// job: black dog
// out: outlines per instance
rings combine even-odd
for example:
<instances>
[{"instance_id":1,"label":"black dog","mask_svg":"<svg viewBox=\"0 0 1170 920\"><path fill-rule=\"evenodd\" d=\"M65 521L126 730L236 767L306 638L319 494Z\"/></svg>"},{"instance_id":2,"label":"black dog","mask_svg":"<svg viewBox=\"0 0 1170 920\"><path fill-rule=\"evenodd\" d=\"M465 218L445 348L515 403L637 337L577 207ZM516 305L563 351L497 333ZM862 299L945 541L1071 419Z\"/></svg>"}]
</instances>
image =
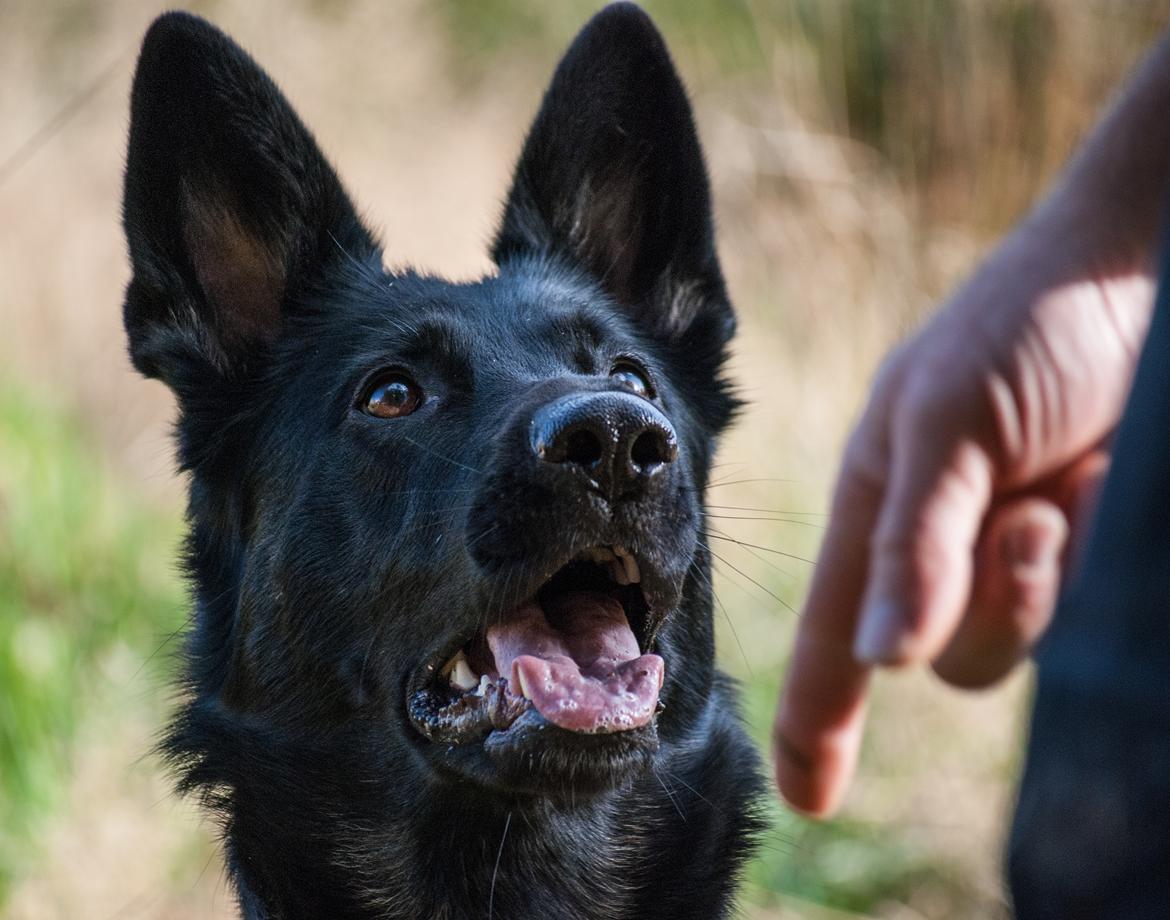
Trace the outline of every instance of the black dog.
<instances>
[{"instance_id":1,"label":"black dog","mask_svg":"<svg viewBox=\"0 0 1170 920\"><path fill-rule=\"evenodd\" d=\"M134 365L177 393L179 458L190 479L188 563L196 597L186 674L189 696L164 743L182 781L223 818L229 868L246 918L620 918L725 916L756 826L757 758L739 725L729 682L714 669L711 570L701 505L715 443L737 406L721 371L734 322L714 248L708 185L689 105L658 32L634 5L610 6L588 24L562 60L524 147L492 253L498 272L470 285L382 269L382 254L309 134L270 79L227 37L190 14L164 15L147 34L134 83L123 218L134 269L124 314Z\"/></svg>"}]
</instances>

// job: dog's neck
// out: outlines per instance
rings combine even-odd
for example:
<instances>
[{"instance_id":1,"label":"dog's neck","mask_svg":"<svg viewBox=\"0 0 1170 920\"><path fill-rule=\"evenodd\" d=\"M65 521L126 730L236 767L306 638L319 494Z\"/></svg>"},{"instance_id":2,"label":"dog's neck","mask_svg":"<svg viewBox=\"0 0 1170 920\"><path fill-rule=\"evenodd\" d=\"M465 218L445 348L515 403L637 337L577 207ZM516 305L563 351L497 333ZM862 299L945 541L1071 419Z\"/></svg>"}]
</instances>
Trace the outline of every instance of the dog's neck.
<instances>
[{"instance_id":1,"label":"dog's neck","mask_svg":"<svg viewBox=\"0 0 1170 920\"><path fill-rule=\"evenodd\" d=\"M738 732L726 730L718 714L727 703L720 688L709 701L710 727L690 744L665 747L654 769L627 787L586 801L502 800L436 782L407 802L399 799L391 777L383 790L369 789L369 778L338 778L347 795L333 800L360 801L365 818L318 813L300 792L297 813L285 814L270 796L278 790L236 790L225 803L229 865L245 920L298 920L302 918L403 918L476 916L565 918L724 917L755 826L751 806L759 790L758 780L743 784L743 766L756 756ZM350 779L366 789L354 797Z\"/></svg>"}]
</instances>

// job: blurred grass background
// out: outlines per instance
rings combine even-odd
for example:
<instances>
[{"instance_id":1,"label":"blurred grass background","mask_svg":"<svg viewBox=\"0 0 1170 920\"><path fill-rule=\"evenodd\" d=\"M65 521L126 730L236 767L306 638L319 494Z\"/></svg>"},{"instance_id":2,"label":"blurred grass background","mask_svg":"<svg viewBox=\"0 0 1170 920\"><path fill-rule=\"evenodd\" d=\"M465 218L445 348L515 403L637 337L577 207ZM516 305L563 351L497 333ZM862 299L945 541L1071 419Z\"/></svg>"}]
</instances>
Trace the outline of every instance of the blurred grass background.
<instances>
[{"instance_id":1,"label":"blurred grass background","mask_svg":"<svg viewBox=\"0 0 1170 920\"><path fill-rule=\"evenodd\" d=\"M752 405L723 450L710 498L718 540L721 658L743 684L750 727L764 745L793 626L824 519L825 496L847 428L882 352L932 307L1041 190L1170 12L1165 0L648 0L692 92L711 170L725 267L742 319L734 371ZM128 275L117 218L128 87L137 41L160 5L146 0L0 0L0 539L0 917L21 918L231 916L213 839L192 808L172 798L149 749L170 704L166 682L185 603L175 566L183 485L173 476L167 430L172 404L161 386L134 378L123 352L119 299ZM489 268L484 253L520 140L559 53L597 3L580 0L206 1L192 7L231 31L282 84L385 239L389 259L469 278ZM773 824L742 899L745 917L987 918L1006 915L998 858L1018 760L1027 675L980 697L960 696L913 674L878 680L863 772L840 820L812 825L773 805Z\"/></svg>"}]
</instances>

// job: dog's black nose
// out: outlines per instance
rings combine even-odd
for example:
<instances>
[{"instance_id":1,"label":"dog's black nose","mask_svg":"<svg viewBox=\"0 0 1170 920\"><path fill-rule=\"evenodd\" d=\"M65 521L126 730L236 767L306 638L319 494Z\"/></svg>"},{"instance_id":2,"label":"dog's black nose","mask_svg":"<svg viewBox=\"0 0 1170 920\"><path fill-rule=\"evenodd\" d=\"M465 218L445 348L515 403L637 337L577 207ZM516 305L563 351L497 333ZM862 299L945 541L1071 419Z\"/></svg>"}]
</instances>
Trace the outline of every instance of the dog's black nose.
<instances>
[{"instance_id":1,"label":"dog's black nose","mask_svg":"<svg viewBox=\"0 0 1170 920\"><path fill-rule=\"evenodd\" d=\"M640 499L649 485L677 456L677 438L669 421L648 401L632 394L608 391L595 393L579 393L559 398L537 410L531 423L531 445L538 459L584 478L587 484L610 502Z\"/></svg>"}]
</instances>

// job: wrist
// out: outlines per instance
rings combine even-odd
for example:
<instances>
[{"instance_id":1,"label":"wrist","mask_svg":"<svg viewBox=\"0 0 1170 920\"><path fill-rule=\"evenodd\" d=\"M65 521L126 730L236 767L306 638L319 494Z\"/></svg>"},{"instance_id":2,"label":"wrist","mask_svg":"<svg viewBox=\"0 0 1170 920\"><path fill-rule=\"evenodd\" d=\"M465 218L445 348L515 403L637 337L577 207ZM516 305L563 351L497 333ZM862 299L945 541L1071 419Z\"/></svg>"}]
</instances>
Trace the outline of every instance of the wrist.
<instances>
[{"instance_id":1,"label":"wrist","mask_svg":"<svg viewBox=\"0 0 1170 920\"><path fill-rule=\"evenodd\" d=\"M1059 234L1056 238L1068 240L1078 257L1106 278L1137 274L1152 277L1156 271L1157 255L1164 233L1167 178L1118 174L1108 176L1069 177L1070 181L1057 189L1040 210L1039 219L1049 231Z\"/></svg>"},{"instance_id":2,"label":"wrist","mask_svg":"<svg viewBox=\"0 0 1170 920\"><path fill-rule=\"evenodd\" d=\"M1035 211L1038 220L1086 247L1081 254L1108 271L1152 276L1166 227L1166 207L1170 200L1170 120L1164 116L1170 108L1170 30L1146 56L1071 161L1044 202Z\"/></svg>"},{"instance_id":3,"label":"wrist","mask_svg":"<svg viewBox=\"0 0 1170 920\"><path fill-rule=\"evenodd\" d=\"M1030 214L1020 229L1032 239L1044 240L1051 256L1053 244L1064 250L1059 262L1067 266L1077 266L1083 274L1101 280L1138 276L1152 278L1156 272L1157 258L1163 235L1165 192L1161 183L1144 189L1146 200L1135 201L1140 189L1124 190L1093 177L1087 178L1070 175Z\"/></svg>"}]
</instances>

